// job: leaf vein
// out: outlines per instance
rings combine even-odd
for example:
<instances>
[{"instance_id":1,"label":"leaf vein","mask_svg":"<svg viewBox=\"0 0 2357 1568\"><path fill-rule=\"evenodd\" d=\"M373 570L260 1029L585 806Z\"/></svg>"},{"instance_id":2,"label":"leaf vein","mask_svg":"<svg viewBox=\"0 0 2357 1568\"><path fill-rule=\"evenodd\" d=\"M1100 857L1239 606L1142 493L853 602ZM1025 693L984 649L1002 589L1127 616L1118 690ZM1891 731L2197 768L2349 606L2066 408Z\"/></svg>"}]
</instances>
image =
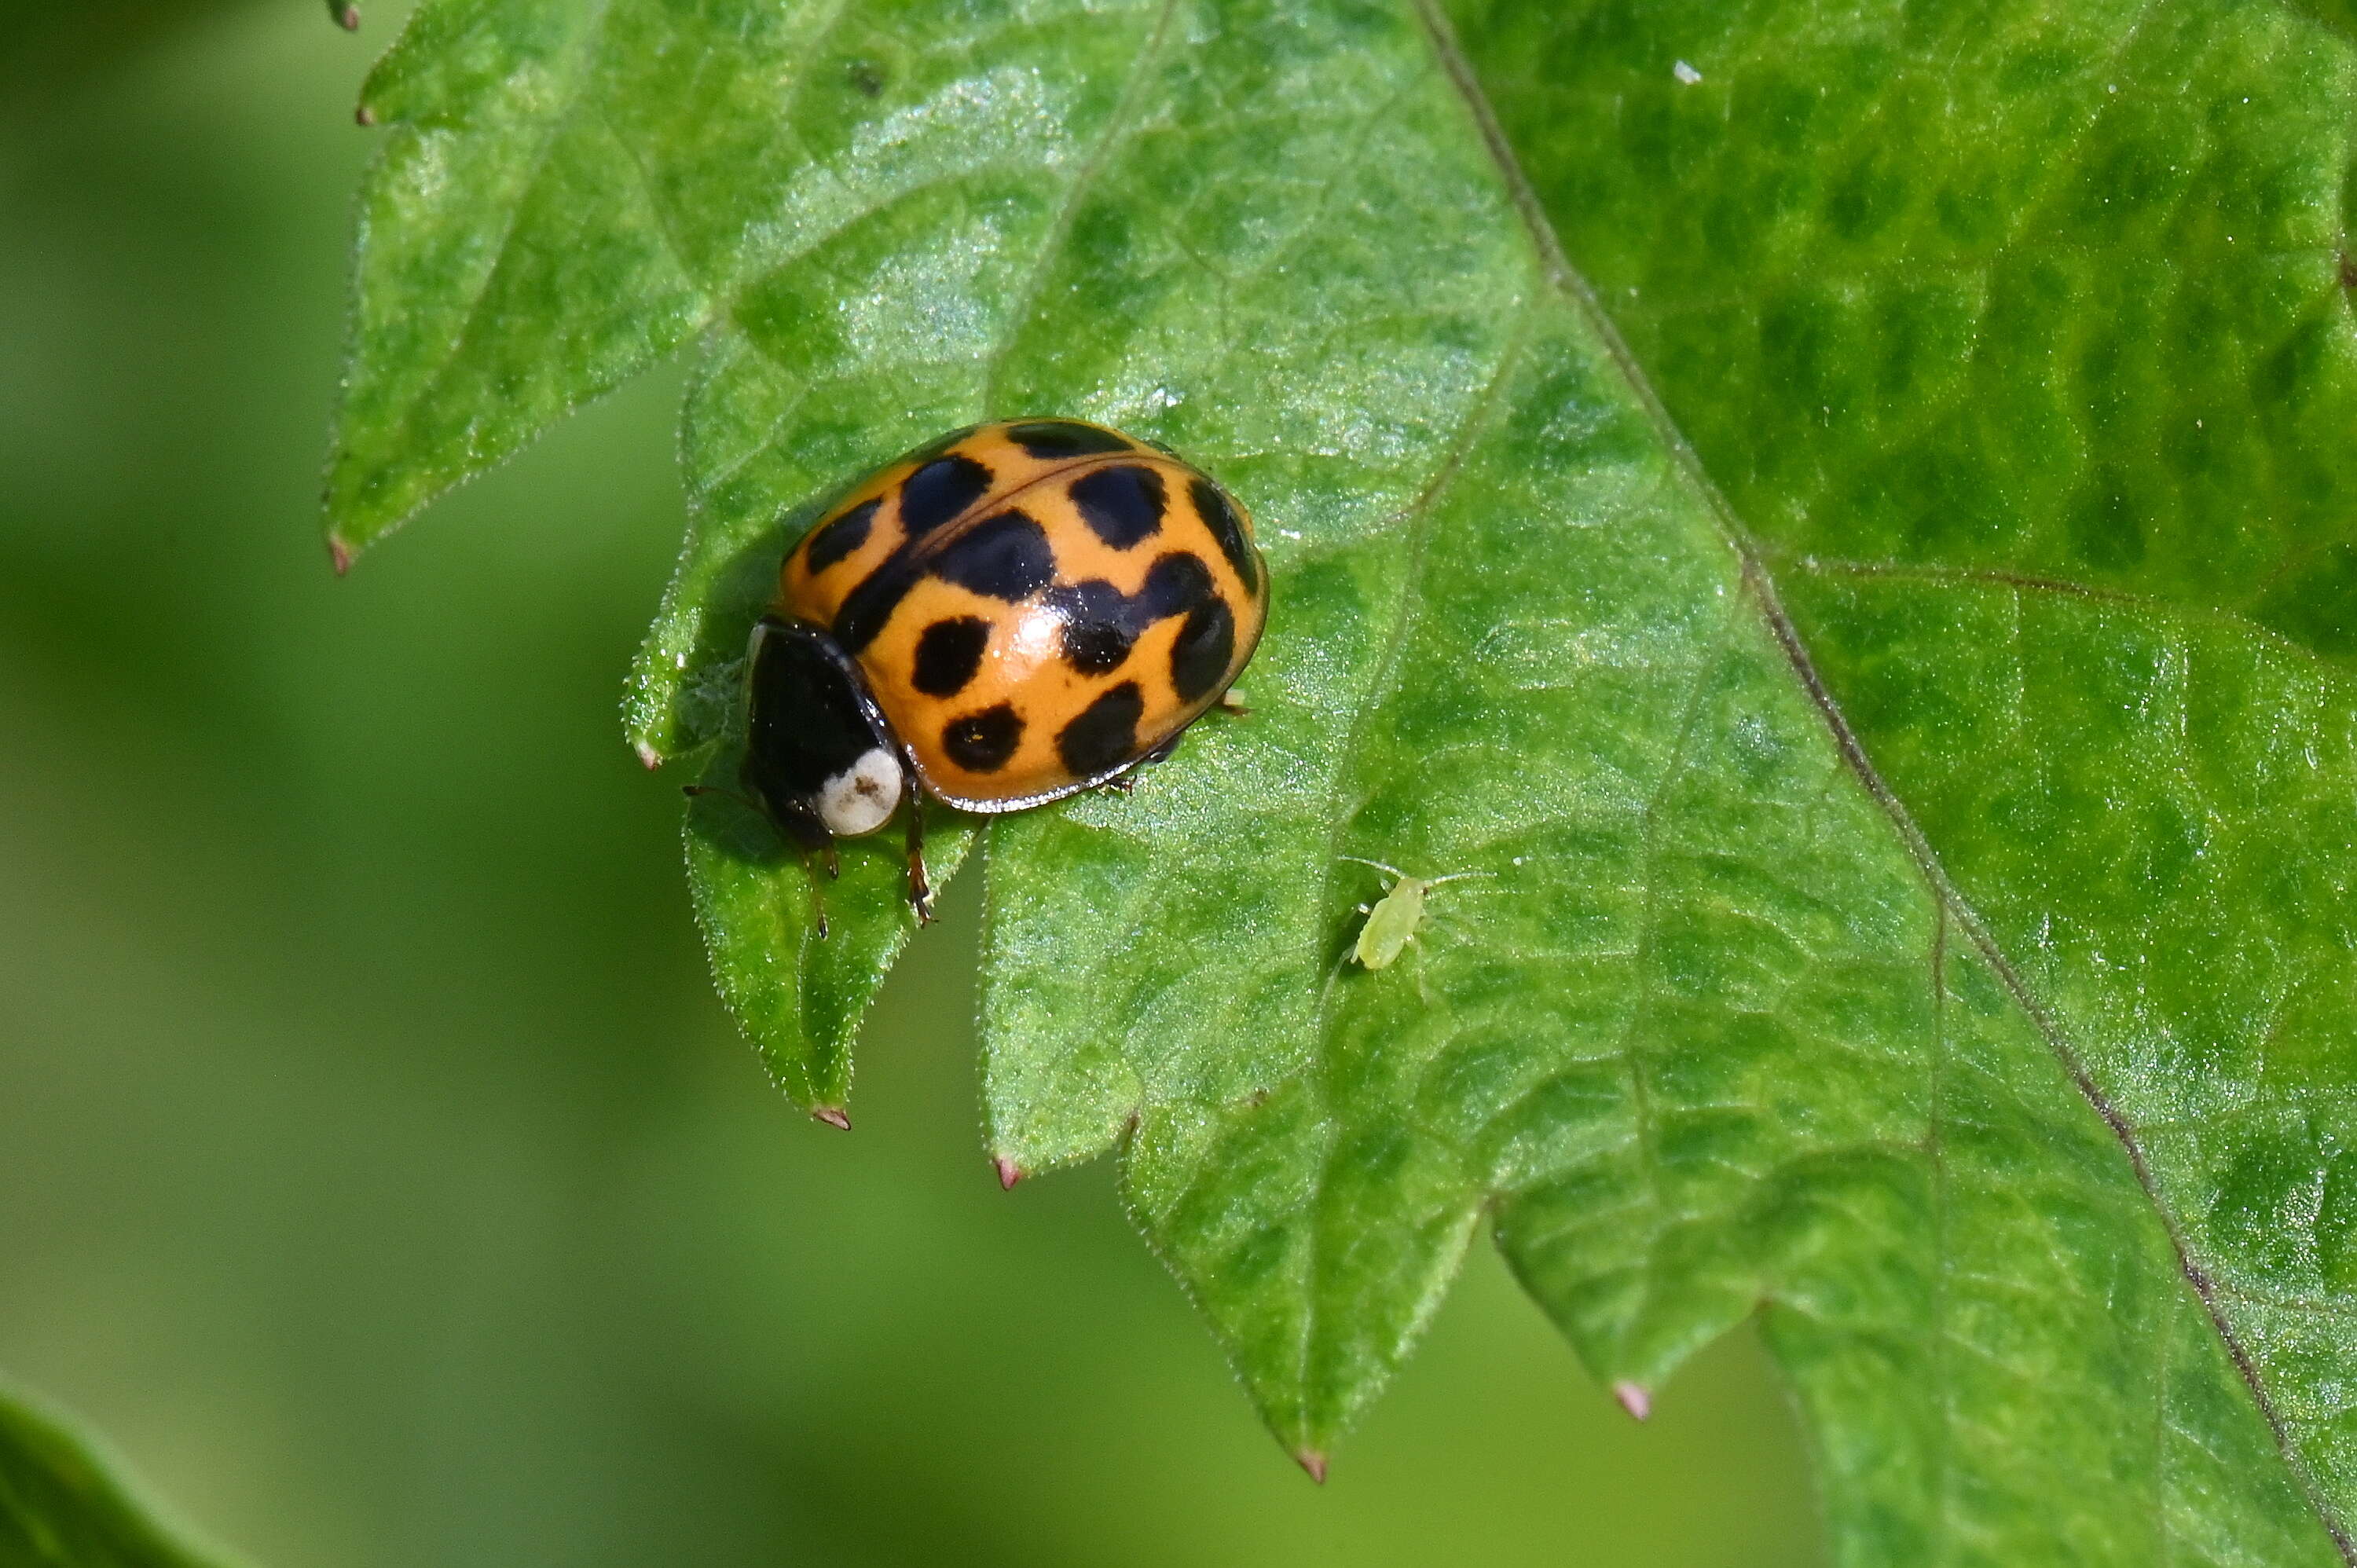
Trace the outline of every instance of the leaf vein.
<instances>
[{"instance_id":1,"label":"leaf vein","mask_svg":"<svg viewBox=\"0 0 2357 1568\"><path fill-rule=\"evenodd\" d=\"M1541 255L1548 277L1586 319L1740 564L1742 578L1778 646L1818 712L1842 757L1890 822L1936 899L1944 905L2047 1043L2078 1092L2103 1120L2128 1157L2132 1172L2169 1240L2178 1262L2270 1431L2275 1445L2344 1562L2357 1568L2357 1543L2296 1444L2247 1346L2228 1319L2217 1292L2161 1194L2136 1131L2102 1089L2061 1026L2033 993L1949 876L1910 814L1873 765L1817 670L1775 590L1760 549L1653 387L1585 276L1573 266L1437 0L1411 0L1444 70L1461 94ZM2139 26L2158 2L2147 0L2134 26Z\"/></svg>"}]
</instances>

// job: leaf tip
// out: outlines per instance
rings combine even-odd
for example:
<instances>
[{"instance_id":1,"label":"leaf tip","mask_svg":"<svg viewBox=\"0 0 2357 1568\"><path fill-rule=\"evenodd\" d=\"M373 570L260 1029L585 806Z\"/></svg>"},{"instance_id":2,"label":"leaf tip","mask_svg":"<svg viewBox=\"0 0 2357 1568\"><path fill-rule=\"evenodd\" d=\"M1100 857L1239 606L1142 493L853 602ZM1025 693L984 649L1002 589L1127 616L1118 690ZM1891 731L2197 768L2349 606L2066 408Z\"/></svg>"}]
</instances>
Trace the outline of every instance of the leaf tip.
<instances>
[{"instance_id":1,"label":"leaf tip","mask_svg":"<svg viewBox=\"0 0 2357 1568\"><path fill-rule=\"evenodd\" d=\"M1628 1380L1620 1380L1613 1383L1611 1391L1614 1398L1632 1419L1641 1423L1648 1419L1651 1408L1650 1392L1642 1385Z\"/></svg>"},{"instance_id":2,"label":"leaf tip","mask_svg":"<svg viewBox=\"0 0 2357 1568\"><path fill-rule=\"evenodd\" d=\"M347 542L331 534L326 542L333 569L339 578L348 573L355 555L354 548Z\"/></svg>"},{"instance_id":3,"label":"leaf tip","mask_svg":"<svg viewBox=\"0 0 2357 1568\"><path fill-rule=\"evenodd\" d=\"M634 754L645 768L651 771L658 769L662 767L664 759L661 754L651 742L640 740L633 743Z\"/></svg>"},{"instance_id":4,"label":"leaf tip","mask_svg":"<svg viewBox=\"0 0 2357 1568\"><path fill-rule=\"evenodd\" d=\"M371 128L378 124L377 117L373 110L367 103L363 102L355 107L354 117L356 124L362 128Z\"/></svg>"},{"instance_id":5,"label":"leaf tip","mask_svg":"<svg viewBox=\"0 0 2357 1568\"><path fill-rule=\"evenodd\" d=\"M328 10L335 23L348 32L356 32L361 27L361 16L358 8L345 0L329 0Z\"/></svg>"},{"instance_id":6,"label":"leaf tip","mask_svg":"<svg viewBox=\"0 0 2357 1568\"><path fill-rule=\"evenodd\" d=\"M1328 1468L1328 1458L1323 1453L1313 1449L1301 1449L1294 1455L1295 1459L1316 1484L1322 1486L1326 1483Z\"/></svg>"},{"instance_id":7,"label":"leaf tip","mask_svg":"<svg viewBox=\"0 0 2357 1568\"><path fill-rule=\"evenodd\" d=\"M846 1112L839 1107L823 1106L812 1108L810 1114L815 1119L845 1132L851 1131L851 1123Z\"/></svg>"},{"instance_id":8,"label":"leaf tip","mask_svg":"<svg viewBox=\"0 0 2357 1568\"><path fill-rule=\"evenodd\" d=\"M1011 1156L1000 1155L995 1157L993 1162L1002 1190L1010 1190L1022 1179L1024 1173Z\"/></svg>"}]
</instances>

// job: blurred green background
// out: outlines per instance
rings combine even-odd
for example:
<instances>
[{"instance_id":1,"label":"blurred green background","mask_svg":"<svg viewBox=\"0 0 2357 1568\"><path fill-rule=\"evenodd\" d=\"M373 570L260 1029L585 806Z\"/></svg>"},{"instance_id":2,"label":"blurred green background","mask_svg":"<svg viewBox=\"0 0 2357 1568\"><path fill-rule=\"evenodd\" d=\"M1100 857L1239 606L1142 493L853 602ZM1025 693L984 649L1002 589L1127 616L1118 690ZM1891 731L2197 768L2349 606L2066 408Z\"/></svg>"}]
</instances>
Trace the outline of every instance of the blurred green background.
<instances>
[{"instance_id":1,"label":"blurred green background","mask_svg":"<svg viewBox=\"0 0 2357 1568\"><path fill-rule=\"evenodd\" d=\"M349 119L358 79L405 8L378 4L355 41L316 2L16 5L0 15L0 1369L98 1427L179 1514L270 1568L322 1565L924 1563L1788 1563L1820 1557L1800 1434L1750 1335L1709 1352L1636 1427L1587 1380L1484 1246L1413 1366L1316 1489L1263 1434L1201 1326L1126 1226L1105 1165L997 1191L975 1133L970 885L892 982L866 1039L850 1136L806 1122L772 1095L707 987L678 867L676 780L644 775L619 740L619 683L675 551L682 514L670 441L676 373L629 390L333 580L313 510L340 339L350 191L371 142Z\"/></svg>"}]
</instances>

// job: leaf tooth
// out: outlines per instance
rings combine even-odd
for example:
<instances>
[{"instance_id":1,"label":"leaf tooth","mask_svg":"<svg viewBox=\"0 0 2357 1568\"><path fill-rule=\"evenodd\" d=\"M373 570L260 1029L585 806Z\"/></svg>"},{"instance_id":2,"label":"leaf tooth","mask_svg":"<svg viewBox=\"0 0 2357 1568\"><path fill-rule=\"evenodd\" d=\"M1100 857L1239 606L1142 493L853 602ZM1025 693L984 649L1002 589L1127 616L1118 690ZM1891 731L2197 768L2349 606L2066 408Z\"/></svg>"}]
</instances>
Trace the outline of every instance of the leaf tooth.
<instances>
[{"instance_id":1,"label":"leaf tooth","mask_svg":"<svg viewBox=\"0 0 2357 1568\"><path fill-rule=\"evenodd\" d=\"M810 1113L813 1118L845 1132L851 1131L851 1122L845 1111L842 1108L831 1106L817 1106L811 1109Z\"/></svg>"},{"instance_id":2,"label":"leaf tooth","mask_svg":"<svg viewBox=\"0 0 2357 1568\"><path fill-rule=\"evenodd\" d=\"M1611 1390L1614 1398L1632 1419L1641 1423L1649 1418L1651 1407L1651 1397L1649 1391L1643 1385L1626 1380L1614 1381Z\"/></svg>"},{"instance_id":3,"label":"leaf tooth","mask_svg":"<svg viewBox=\"0 0 2357 1568\"><path fill-rule=\"evenodd\" d=\"M1024 1173L1012 1156L1002 1155L994 1157L993 1162L1002 1190L1010 1190L1023 1178Z\"/></svg>"},{"instance_id":4,"label":"leaf tooth","mask_svg":"<svg viewBox=\"0 0 2357 1568\"><path fill-rule=\"evenodd\" d=\"M1323 1486L1327 1480L1328 1462L1327 1455L1318 1450L1305 1448L1295 1452L1294 1458L1316 1484Z\"/></svg>"}]
</instances>

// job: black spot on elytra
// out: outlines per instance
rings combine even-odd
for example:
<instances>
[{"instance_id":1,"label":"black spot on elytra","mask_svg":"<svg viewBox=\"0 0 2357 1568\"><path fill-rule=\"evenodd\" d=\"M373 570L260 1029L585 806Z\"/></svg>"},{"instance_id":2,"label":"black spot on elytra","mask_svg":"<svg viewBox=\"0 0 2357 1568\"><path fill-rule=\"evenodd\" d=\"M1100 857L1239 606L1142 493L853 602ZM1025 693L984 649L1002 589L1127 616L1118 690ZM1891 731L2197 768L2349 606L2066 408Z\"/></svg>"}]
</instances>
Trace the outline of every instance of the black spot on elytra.
<instances>
[{"instance_id":1,"label":"black spot on elytra","mask_svg":"<svg viewBox=\"0 0 2357 1568\"><path fill-rule=\"evenodd\" d=\"M953 539L931 557L926 567L935 575L981 595L1017 604L1047 586L1055 575L1054 556L1044 530L1036 521L1019 510L1010 510L985 520Z\"/></svg>"},{"instance_id":2,"label":"black spot on elytra","mask_svg":"<svg viewBox=\"0 0 2357 1568\"><path fill-rule=\"evenodd\" d=\"M1189 494L1199 515L1216 539L1223 553L1247 592L1258 593L1259 581L1254 553L1242 522L1222 491L1205 478L1199 478L1190 482Z\"/></svg>"},{"instance_id":3,"label":"black spot on elytra","mask_svg":"<svg viewBox=\"0 0 2357 1568\"><path fill-rule=\"evenodd\" d=\"M900 496L900 519L906 539L914 541L954 519L982 497L991 482L991 471L979 462L961 455L950 455L930 461L912 473L903 485Z\"/></svg>"},{"instance_id":4,"label":"black spot on elytra","mask_svg":"<svg viewBox=\"0 0 2357 1568\"><path fill-rule=\"evenodd\" d=\"M1092 470L1071 483L1069 492L1088 528L1109 547L1119 550L1129 549L1159 531L1167 499L1162 476L1150 468L1125 464Z\"/></svg>"},{"instance_id":5,"label":"black spot on elytra","mask_svg":"<svg viewBox=\"0 0 2357 1568\"><path fill-rule=\"evenodd\" d=\"M1006 703L951 721L944 728L942 738L942 748L953 762L971 772L989 774L1005 766L1020 742L1025 726L1023 719Z\"/></svg>"},{"instance_id":6,"label":"black spot on elytra","mask_svg":"<svg viewBox=\"0 0 2357 1568\"><path fill-rule=\"evenodd\" d=\"M904 546L884 561L845 596L831 627L838 644L848 653L857 655L874 640L896 609L922 575L922 564L913 560Z\"/></svg>"},{"instance_id":7,"label":"black spot on elytra","mask_svg":"<svg viewBox=\"0 0 2357 1568\"><path fill-rule=\"evenodd\" d=\"M1186 552L1173 552L1158 557L1150 568L1139 596L1151 621L1185 612L1213 593L1215 585L1209 569L1199 557Z\"/></svg>"},{"instance_id":8,"label":"black spot on elytra","mask_svg":"<svg viewBox=\"0 0 2357 1568\"><path fill-rule=\"evenodd\" d=\"M955 617L933 622L921 633L916 649L912 682L920 693L938 697L952 696L964 688L976 673L990 634L990 622L978 617Z\"/></svg>"},{"instance_id":9,"label":"black spot on elytra","mask_svg":"<svg viewBox=\"0 0 2357 1568\"><path fill-rule=\"evenodd\" d=\"M855 653L871 644L913 586L925 572L902 552L888 558L844 597L844 607L834 613L834 639L844 646L844 653Z\"/></svg>"},{"instance_id":10,"label":"black spot on elytra","mask_svg":"<svg viewBox=\"0 0 2357 1568\"><path fill-rule=\"evenodd\" d=\"M1093 579L1052 587L1041 600L1062 622L1060 643L1062 658L1077 671L1090 676L1109 673L1126 660L1136 639L1155 622L1190 612L1215 597L1211 573L1199 558L1187 553L1169 553L1157 559L1138 594L1127 596L1108 580Z\"/></svg>"},{"instance_id":11,"label":"black spot on elytra","mask_svg":"<svg viewBox=\"0 0 2357 1568\"><path fill-rule=\"evenodd\" d=\"M808 572L815 575L858 550L868 539L881 499L870 499L846 511L822 526L812 537L806 555Z\"/></svg>"},{"instance_id":12,"label":"black spot on elytra","mask_svg":"<svg viewBox=\"0 0 2357 1568\"><path fill-rule=\"evenodd\" d=\"M1171 648L1170 665L1173 687L1182 702L1191 703L1210 693L1224 675L1234 650L1234 618L1226 603L1216 596L1191 608Z\"/></svg>"},{"instance_id":13,"label":"black spot on elytra","mask_svg":"<svg viewBox=\"0 0 2357 1568\"><path fill-rule=\"evenodd\" d=\"M1131 598L1112 584L1101 579L1092 579L1052 589L1043 601L1061 620L1061 653L1066 662L1082 674L1099 675L1111 672L1125 660L1145 622L1133 610Z\"/></svg>"},{"instance_id":14,"label":"black spot on elytra","mask_svg":"<svg viewBox=\"0 0 2357 1568\"><path fill-rule=\"evenodd\" d=\"M1131 444L1122 436L1078 422L1063 420L1039 420L1016 423L1008 427L1006 435L1035 458L1050 459L1094 454L1135 450Z\"/></svg>"},{"instance_id":15,"label":"black spot on elytra","mask_svg":"<svg viewBox=\"0 0 2357 1568\"><path fill-rule=\"evenodd\" d=\"M1144 707L1142 693L1135 682L1125 682L1104 692L1057 735L1058 752L1068 772L1075 778L1092 778L1133 758L1136 746L1136 725Z\"/></svg>"}]
</instances>

